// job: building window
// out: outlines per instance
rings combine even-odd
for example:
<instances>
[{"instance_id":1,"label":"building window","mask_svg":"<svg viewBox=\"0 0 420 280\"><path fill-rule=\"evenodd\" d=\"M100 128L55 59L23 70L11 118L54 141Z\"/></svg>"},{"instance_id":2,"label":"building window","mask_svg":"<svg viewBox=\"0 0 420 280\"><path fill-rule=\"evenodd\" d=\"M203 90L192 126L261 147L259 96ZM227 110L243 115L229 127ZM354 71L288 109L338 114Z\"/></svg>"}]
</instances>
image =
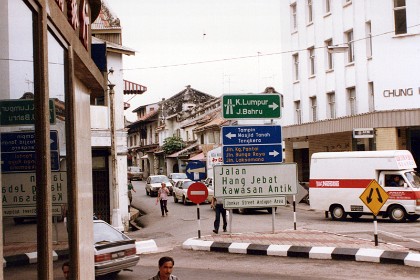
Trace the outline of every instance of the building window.
<instances>
[{"instance_id":1,"label":"building window","mask_svg":"<svg viewBox=\"0 0 420 280\"><path fill-rule=\"evenodd\" d=\"M325 13L327 14L331 12L331 0L326 0L324 1L324 5Z\"/></svg>"},{"instance_id":2,"label":"building window","mask_svg":"<svg viewBox=\"0 0 420 280\"><path fill-rule=\"evenodd\" d=\"M369 82L368 85L369 101L368 99L369 105L369 112L373 112L375 111L374 100L374 84L373 82Z\"/></svg>"},{"instance_id":3,"label":"building window","mask_svg":"<svg viewBox=\"0 0 420 280\"><path fill-rule=\"evenodd\" d=\"M349 44L348 45L347 58L347 63L353 63L354 61L354 43L353 34L353 30L348 30L350 31L345 32L345 43Z\"/></svg>"},{"instance_id":4,"label":"building window","mask_svg":"<svg viewBox=\"0 0 420 280\"><path fill-rule=\"evenodd\" d=\"M347 88L348 104L348 114L350 115L354 115L357 113L356 102L356 92L355 87L351 87L353 88Z\"/></svg>"},{"instance_id":5,"label":"building window","mask_svg":"<svg viewBox=\"0 0 420 280\"><path fill-rule=\"evenodd\" d=\"M315 95L314 97L310 97L311 107L312 122L313 121L317 121L317 99Z\"/></svg>"},{"instance_id":6,"label":"building window","mask_svg":"<svg viewBox=\"0 0 420 280\"><path fill-rule=\"evenodd\" d=\"M315 51L314 47L312 47L308 49L309 59L309 66L310 76L314 76L316 71L315 70Z\"/></svg>"},{"instance_id":7,"label":"building window","mask_svg":"<svg viewBox=\"0 0 420 280\"><path fill-rule=\"evenodd\" d=\"M294 102L295 108L295 114L296 124L301 124L302 122L302 114L300 105L300 101L296 101Z\"/></svg>"},{"instance_id":8,"label":"building window","mask_svg":"<svg viewBox=\"0 0 420 280\"><path fill-rule=\"evenodd\" d=\"M371 26L371 22L369 21L367 22L366 23L366 52L367 58L371 58L372 56L372 39Z\"/></svg>"},{"instance_id":9,"label":"building window","mask_svg":"<svg viewBox=\"0 0 420 280\"><path fill-rule=\"evenodd\" d=\"M290 6L291 8L291 31L293 32L297 31L298 26L297 17L297 5L298 4L294 3Z\"/></svg>"},{"instance_id":10,"label":"building window","mask_svg":"<svg viewBox=\"0 0 420 280\"><path fill-rule=\"evenodd\" d=\"M395 34L403 34L407 33L407 27L406 6L406 1L404 0L394 0L394 16L395 30Z\"/></svg>"},{"instance_id":11,"label":"building window","mask_svg":"<svg viewBox=\"0 0 420 280\"><path fill-rule=\"evenodd\" d=\"M313 13L312 0L307 0L307 18L308 24L312 23L313 19Z\"/></svg>"},{"instance_id":12,"label":"building window","mask_svg":"<svg viewBox=\"0 0 420 280\"><path fill-rule=\"evenodd\" d=\"M335 96L335 92L330 92L328 93L327 94L327 98L328 102L327 111L328 117L332 119L336 118L336 111Z\"/></svg>"},{"instance_id":13,"label":"building window","mask_svg":"<svg viewBox=\"0 0 420 280\"><path fill-rule=\"evenodd\" d=\"M333 43L332 39L330 39L325 41L325 49L326 65L326 69L329 70L333 70L333 53L329 51L328 47L330 47L334 44Z\"/></svg>"},{"instance_id":14,"label":"building window","mask_svg":"<svg viewBox=\"0 0 420 280\"><path fill-rule=\"evenodd\" d=\"M293 54L292 58L293 60L293 75L294 75L293 77L294 81L298 81L299 79L299 54L295 53L297 54Z\"/></svg>"}]
</instances>

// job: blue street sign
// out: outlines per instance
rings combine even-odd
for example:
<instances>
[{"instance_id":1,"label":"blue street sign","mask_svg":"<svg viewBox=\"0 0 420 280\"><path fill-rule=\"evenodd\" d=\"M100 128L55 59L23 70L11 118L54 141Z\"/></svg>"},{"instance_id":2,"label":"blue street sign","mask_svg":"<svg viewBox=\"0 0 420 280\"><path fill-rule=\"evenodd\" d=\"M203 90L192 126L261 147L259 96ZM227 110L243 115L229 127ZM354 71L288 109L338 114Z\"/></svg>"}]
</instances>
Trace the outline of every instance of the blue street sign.
<instances>
[{"instance_id":1,"label":"blue street sign","mask_svg":"<svg viewBox=\"0 0 420 280\"><path fill-rule=\"evenodd\" d=\"M16 152L35 151L35 131L28 131L26 132L9 132L0 134L1 144L1 153L12 152ZM58 151L58 132L54 130L50 132L50 151Z\"/></svg>"},{"instance_id":2,"label":"blue street sign","mask_svg":"<svg viewBox=\"0 0 420 280\"><path fill-rule=\"evenodd\" d=\"M282 152L282 144L271 144L269 145L239 145L223 146L222 153L223 151L223 160L224 164L234 164L257 163L280 163L283 161Z\"/></svg>"},{"instance_id":3,"label":"blue street sign","mask_svg":"<svg viewBox=\"0 0 420 280\"><path fill-rule=\"evenodd\" d=\"M186 168L186 173L188 178L193 181L200 181L206 179L206 162L196 161L189 161Z\"/></svg>"},{"instance_id":4,"label":"blue street sign","mask_svg":"<svg viewBox=\"0 0 420 280\"><path fill-rule=\"evenodd\" d=\"M251 145L274 144L281 144L282 140L281 130L281 126L277 125L262 125L258 126L226 126L222 127L222 139L223 145Z\"/></svg>"},{"instance_id":5,"label":"blue street sign","mask_svg":"<svg viewBox=\"0 0 420 280\"><path fill-rule=\"evenodd\" d=\"M35 147L35 131L28 131L26 132L9 132L0 134L1 142L1 172L5 173L10 172L32 172L36 170ZM59 155L58 132L56 131L50 131L51 166L51 171L59 171L60 169Z\"/></svg>"}]
</instances>

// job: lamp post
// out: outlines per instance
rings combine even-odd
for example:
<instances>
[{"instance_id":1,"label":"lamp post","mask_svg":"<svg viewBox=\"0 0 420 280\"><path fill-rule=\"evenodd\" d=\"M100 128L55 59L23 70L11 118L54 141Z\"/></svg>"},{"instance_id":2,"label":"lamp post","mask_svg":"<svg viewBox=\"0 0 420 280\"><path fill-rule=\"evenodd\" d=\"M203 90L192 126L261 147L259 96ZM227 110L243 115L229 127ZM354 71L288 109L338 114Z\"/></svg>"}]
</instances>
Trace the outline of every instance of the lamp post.
<instances>
[{"instance_id":1,"label":"lamp post","mask_svg":"<svg viewBox=\"0 0 420 280\"><path fill-rule=\"evenodd\" d=\"M124 227L122 223L121 215L119 207L119 189L117 177L118 172L118 168L116 140L115 117L115 107L114 102L115 96L115 92L114 90L115 84L109 83L108 85L109 89L110 111L110 124L111 146L111 150L112 172L112 178L113 202L113 206L111 222L112 226L116 228L121 231L124 231ZM110 71L111 75L113 73L112 68Z\"/></svg>"}]
</instances>

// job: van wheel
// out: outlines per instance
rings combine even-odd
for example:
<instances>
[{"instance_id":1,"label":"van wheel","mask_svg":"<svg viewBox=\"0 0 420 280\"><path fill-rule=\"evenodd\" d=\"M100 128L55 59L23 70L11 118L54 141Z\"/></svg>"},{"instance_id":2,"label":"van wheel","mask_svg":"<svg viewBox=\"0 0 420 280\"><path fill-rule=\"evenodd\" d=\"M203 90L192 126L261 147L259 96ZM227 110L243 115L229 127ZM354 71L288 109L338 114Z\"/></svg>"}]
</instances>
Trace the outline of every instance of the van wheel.
<instances>
[{"instance_id":1,"label":"van wheel","mask_svg":"<svg viewBox=\"0 0 420 280\"><path fill-rule=\"evenodd\" d=\"M332 219L333 220L345 220L347 216L347 213L346 213L341 205L333 205L332 207L331 205L330 211Z\"/></svg>"},{"instance_id":2,"label":"van wheel","mask_svg":"<svg viewBox=\"0 0 420 280\"><path fill-rule=\"evenodd\" d=\"M394 205L389 208L388 213L390 220L397 223L405 222L406 218L406 213L403 207L402 207L398 205Z\"/></svg>"}]
</instances>

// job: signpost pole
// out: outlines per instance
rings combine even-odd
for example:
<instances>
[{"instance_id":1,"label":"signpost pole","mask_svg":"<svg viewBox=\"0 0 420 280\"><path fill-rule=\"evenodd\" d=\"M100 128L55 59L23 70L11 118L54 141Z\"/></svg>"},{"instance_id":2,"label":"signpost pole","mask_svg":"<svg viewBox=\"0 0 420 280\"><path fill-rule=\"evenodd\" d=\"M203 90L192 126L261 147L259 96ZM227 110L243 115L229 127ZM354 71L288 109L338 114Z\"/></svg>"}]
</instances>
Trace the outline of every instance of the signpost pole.
<instances>
[{"instance_id":1,"label":"signpost pole","mask_svg":"<svg viewBox=\"0 0 420 280\"><path fill-rule=\"evenodd\" d=\"M293 195L293 209L294 215L293 213L294 217L294 230L296 230L296 221L297 223L296 216L296 197L297 196Z\"/></svg>"},{"instance_id":2,"label":"signpost pole","mask_svg":"<svg viewBox=\"0 0 420 280\"><path fill-rule=\"evenodd\" d=\"M375 246L378 246L378 239L377 224L377 217L378 216L374 215L373 224L374 222L374 236Z\"/></svg>"},{"instance_id":3,"label":"signpost pole","mask_svg":"<svg viewBox=\"0 0 420 280\"><path fill-rule=\"evenodd\" d=\"M275 231L275 207L272 207L272 232L274 235Z\"/></svg>"},{"instance_id":4,"label":"signpost pole","mask_svg":"<svg viewBox=\"0 0 420 280\"><path fill-rule=\"evenodd\" d=\"M200 240L201 236L201 229L200 214L200 209L199 205L201 204L197 203L197 212L198 228L198 237Z\"/></svg>"}]
</instances>

